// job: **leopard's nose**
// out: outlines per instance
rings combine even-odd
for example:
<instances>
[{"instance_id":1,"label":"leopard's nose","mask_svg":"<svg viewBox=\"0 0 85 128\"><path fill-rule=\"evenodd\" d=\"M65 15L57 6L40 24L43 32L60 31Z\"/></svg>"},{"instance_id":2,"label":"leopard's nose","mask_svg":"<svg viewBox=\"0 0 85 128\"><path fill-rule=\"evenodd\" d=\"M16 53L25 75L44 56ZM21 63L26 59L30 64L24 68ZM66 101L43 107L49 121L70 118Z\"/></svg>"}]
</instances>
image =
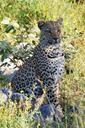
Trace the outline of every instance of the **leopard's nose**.
<instances>
[{"instance_id":1,"label":"leopard's nose","mask_svg":"<svg viewBox=\"0 0 85 128\"><path fill-rule=\"evenodd\" d=\"M59 38L57 37L53 37L54 41L57 42L59 41Z\"/></svg>"},{"instance_id":2,"label":"leopard's nose","mask_svg":"<svg viewBox=\"0 0 85 128\"><path fill-rule=\"evenodd\" d=\"M57 37L53 37L54 40L57 40Z\"/></svg>"},{"instance_id":3,"label":"leopard's nose","mask_svg":"<svg viewBox=\"0 0 85 128\"><path fill-rule=\"evenodd\" d=\"M53 39L56 40L58 39L58 37L55 33L55 35L53 35Z\"/></svg>"}]
</instances>

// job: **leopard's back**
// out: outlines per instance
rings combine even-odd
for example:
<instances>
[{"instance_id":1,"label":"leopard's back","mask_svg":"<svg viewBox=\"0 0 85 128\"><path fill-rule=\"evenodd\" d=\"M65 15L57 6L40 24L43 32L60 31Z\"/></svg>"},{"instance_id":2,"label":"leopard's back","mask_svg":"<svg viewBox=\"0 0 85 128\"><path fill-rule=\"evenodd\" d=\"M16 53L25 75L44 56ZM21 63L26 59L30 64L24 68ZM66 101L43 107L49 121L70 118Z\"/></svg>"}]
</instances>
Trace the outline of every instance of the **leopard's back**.
<instances>
[{"instance_id":1,"label":"leopard's back","mask_svg":"<svg viewBox=\"0 0 85 128\"><path fill-rule=\"evenodd\" d=\"M32 60L33 59L29 59L21 66L20 66L19 70L18 70L12 79L11 84L13 91L18 92L23 91L29 88L32 88L34 83L35 83L35 76L36 78L34 66Z\"/></svg>"}]
</instances>

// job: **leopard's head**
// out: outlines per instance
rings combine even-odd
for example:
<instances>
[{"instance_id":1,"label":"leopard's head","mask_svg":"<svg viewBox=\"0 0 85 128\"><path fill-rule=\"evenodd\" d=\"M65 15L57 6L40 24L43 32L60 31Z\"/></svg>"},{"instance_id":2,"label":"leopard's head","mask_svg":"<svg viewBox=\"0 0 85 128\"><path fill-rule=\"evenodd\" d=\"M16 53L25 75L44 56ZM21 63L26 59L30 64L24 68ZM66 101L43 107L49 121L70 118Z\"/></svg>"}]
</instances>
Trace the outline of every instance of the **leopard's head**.
<instances>
[{"instance_id":1,"label":"leopard's head","mask_svg":"<svg viewBox=\"0 0 85 128\"><path fill-rule=\"evenodd\" d=\"M38 26L41 31L41 39L40 37L42 43L42 39L43 41L44 39L43 43L44 42L51 45L51 44L55 44L60 43L61 33L61 27L63 20L64 19L60 18L56 21L45 21L47 22L43 21L40 21L38 22Z\"/></svg>"}]
</instances>

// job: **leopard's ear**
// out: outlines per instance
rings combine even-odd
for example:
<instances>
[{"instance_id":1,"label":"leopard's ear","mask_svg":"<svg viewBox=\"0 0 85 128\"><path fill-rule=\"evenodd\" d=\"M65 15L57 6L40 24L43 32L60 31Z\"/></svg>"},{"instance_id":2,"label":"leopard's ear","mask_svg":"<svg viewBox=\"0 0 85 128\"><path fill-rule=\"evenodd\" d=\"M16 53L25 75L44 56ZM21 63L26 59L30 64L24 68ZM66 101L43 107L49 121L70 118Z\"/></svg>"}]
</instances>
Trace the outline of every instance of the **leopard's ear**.
<instances>
[{"instance_id":1,"label":"leopard's ear","mask_svg":"<svg viewBox=\"0 0 85 128\"><path fill-rule=\"evenodd\" d=\"M41 29L45 23L45 21L38 21L38 27Z\"/></svg>"},{"instance_id":2,"label":"leopard's ear","mask_svg":"<svg viewBox=\"0 0 85 128\"><path fill-rule=\"evenodd\" d=\"M59 18L57 21L57 23L61 26L63 22L63 18Z\"/></svg>"}]
</instances>

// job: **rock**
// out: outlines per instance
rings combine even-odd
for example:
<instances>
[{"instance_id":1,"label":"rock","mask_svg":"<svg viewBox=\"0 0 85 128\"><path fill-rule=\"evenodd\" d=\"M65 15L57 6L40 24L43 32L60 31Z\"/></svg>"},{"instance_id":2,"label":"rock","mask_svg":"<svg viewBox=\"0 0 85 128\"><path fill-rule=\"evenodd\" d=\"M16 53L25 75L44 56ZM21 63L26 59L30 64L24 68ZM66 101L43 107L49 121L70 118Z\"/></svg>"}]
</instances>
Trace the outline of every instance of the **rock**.
<instances>
[{"instance_id":1,"label":"rock","mask_svg":"<svg viewBox=\"0 0 85 128\"><path fill-rule=\"evenodd\" d=\"M11 93L11 89L10 91L9 89L5 87L6 88L1 88L0 91L0 105L2 105L2 104L7 102L12 92Z\"/></svg>"},{"instance_id":2,"label":"rock","mask_svg":"<svg viewBox=\"0 0 85 128\"><path fill-rule=\"evenodd\" d=\"M26 96L24 94L18 93L12 93L11 97L9 98L14 102L15 102L19 103L20 101L25 102L26 100Z\"/></svg>"},{"instance_id":3,"label":"rock","mask_svg":"<svg viewBox=\"0 0 85 128\"><path fill-rule=\"evenodd\" d=\"M40 106L40 111L42 115L42 116L44 119L53 115L53 112L51 106L48 104L44 104Z\"/></svg>"}]
</instances>

